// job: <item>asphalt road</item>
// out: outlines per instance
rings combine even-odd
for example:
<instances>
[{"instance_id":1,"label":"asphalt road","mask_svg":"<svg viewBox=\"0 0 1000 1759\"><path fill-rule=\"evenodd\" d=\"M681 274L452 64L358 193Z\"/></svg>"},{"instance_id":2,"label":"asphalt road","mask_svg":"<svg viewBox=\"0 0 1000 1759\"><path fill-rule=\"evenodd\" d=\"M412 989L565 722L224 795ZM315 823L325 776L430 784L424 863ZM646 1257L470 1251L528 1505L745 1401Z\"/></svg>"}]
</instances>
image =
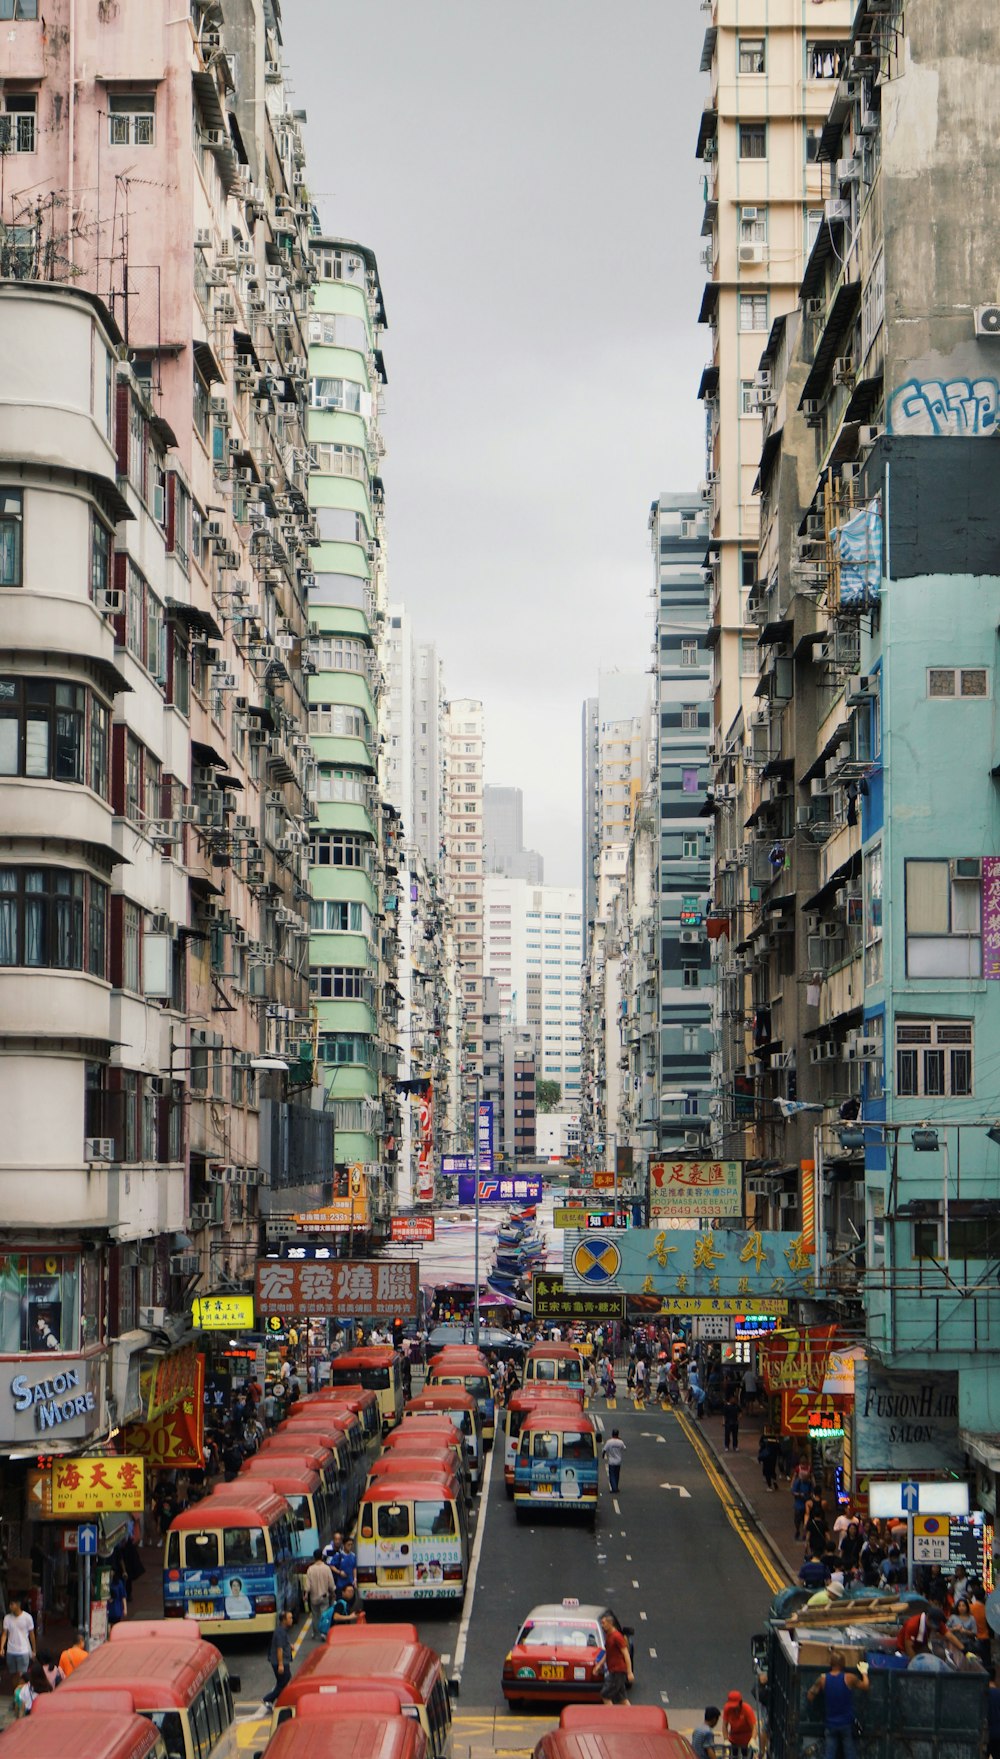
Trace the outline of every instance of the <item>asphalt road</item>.
<instances>
[{"instance_id":1,"label":"asphalt road","mask_svg":"<svg viewBox=\"0 0 1000 1759\"><path fill-rule=\"evenodd\" d=\"M607 1603L635 1633L635 1703L664 1704L674 1728L690 1730L708 1702L722 1703L733 1687L752 1697L751 1636L763 1628L773 1589L739 1532L741 1522L723 1482L693 1447L687 1427L670 1411L635 1410L623 1400L610 1412L599 1399L595 1408L608 1430L617 1424L627 1447L619 1495L612 1497L603 1469L597 1530L556 1520L521 1526L504 1492L501 1455L494 1449L489 1488L480 1500L475 1532L482 1535L474 1593L459 1617L417 1611L416 1621L424 1640L444 1656L448 1673L461 1675L455 1726L456 1755L530 1747L555 1717L550 1709L508 1715L500 1689L501 1664L524 1616L535 1603L567 1597ZM240 1707L247 1716L272 1680L263 1647L235 1641L225 1644L231 1667L241 1674ZM255 1726L241 1731L241 1750L254 1751L263 1744ZM313 1645L306 1627L299 1658Z\"/></svg>"}]
</instances>

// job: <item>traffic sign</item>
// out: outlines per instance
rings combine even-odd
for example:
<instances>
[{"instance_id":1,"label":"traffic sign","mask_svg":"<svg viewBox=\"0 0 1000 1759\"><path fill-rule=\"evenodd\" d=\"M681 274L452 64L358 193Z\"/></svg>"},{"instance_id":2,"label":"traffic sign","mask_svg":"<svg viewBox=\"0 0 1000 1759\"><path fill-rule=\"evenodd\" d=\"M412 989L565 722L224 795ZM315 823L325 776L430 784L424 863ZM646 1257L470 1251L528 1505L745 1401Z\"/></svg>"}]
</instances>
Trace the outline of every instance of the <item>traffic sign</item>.
<instances>
[{"instance_id":1,"label":"traffic sign","mask_svg":"<svg viewBox=\"0 0 1000 1759\"><path fill-rule=\"evenodd\" d=\"M948 1516L918 1515L913 1521L913 1557L915 1562L927 1563L931 1562L948 1563L950 1556L950 1522Z\"/></svg>"},{"instance_id":2,"label":"traffic sign","mask_svg":"<svg viewBox=\"0 0 1000 1759\"><path fill-rule=\"evenodd\" d=\"M970 1513L968 1484L957 1481L907 1481L870 1479L869 1484L869 1512L873 1518L882 1519L921 1512L953 1516L966 1516Z\"/></svg>"},{"instance_id":3,"label":"traffic sign","mask_svg":"<svg viewBox=\"0 0 1000 1759\"><path fill-rule=\"evenodd\" d=\"M78 1525L77 1532L77 1551L80 1556L96 1556L98 1551L98 1529L96 1524L87 1523Z\"/></svg>"},{"instance_id":4,"label":"traffic sign","mask_svg":"<svg viewBox=\"0 0 1000 1759\"><path fill-rule=\"evenodd\" d=\"M920 1489L918 1481L902 1481L900 1493L903 1511L909 1514L914 1514L919 1510L920 1496Z\"/></svg>"}]
</instances>

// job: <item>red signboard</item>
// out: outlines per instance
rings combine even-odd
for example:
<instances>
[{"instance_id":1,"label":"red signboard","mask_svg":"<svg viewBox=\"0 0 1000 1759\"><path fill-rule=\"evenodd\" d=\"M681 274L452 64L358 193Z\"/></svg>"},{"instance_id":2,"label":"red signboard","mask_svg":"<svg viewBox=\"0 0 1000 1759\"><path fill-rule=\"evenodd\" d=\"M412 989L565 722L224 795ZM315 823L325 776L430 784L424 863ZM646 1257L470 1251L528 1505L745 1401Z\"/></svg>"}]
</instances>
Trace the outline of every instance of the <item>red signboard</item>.
<instances>
[{"instance_id":1,"label":"red signboard","mask_svg":"<svg viewBox=\"0 0 1000 1759\"><path fill-rule=\"evenodd\" d=\"M786 1435L804 1438L820 1428L835 1428L838 1432L843 1426L843 1416L853 1408L852 1395L832 1394L816 1395L805 1388L781 1393L781 1432Z\"/></svg>"},{"instance_id":2,"label":"red signboard","mask_svg":"<svg viewBox=\"0 0 1000 1759\"><path fill-rule=\"evenodd\" d=\"M616 1182L615 1172L609 1171L602 1171L598 1170L593 1173L592 1177L594 1189L614 1189Z\"/></svg>"},{"instance_id":3,"label":"red signboard","mask_svg":"<svg viewBox=\"0 0 1000 1759\"><path fill-rule=\"evenodd\" d=\"M825 1379L830 1355L837 1333L836 1325L801 1329L787 1328L767 1340L760 1353L759 1362L765 1389L770 1394L802 1389L820 1393Z\"/></svg>"},{"instance_id":4,"label":"red signboard","mask_svg":"<svg viewBox=\"0 0 1000 1759\"><path fill-rule=\"evenodd\" d=\"M194 1386L178 1402L147 1423L128 1425L124 1433L125 1450L140 1456L154 1469L203 1466L204 1377L205 1357L199 1354L196 1358ZM240 1353L254 1358L255 1352L250 1350Z\"/></svg>"},{"instance_id":5,"label":"red signboard","mask_svg":"<svg viewBox=\"0 0 1000 1759\"><path fill-rule=\"evenodd\" d=\"M384 1260L290 1261L265 1259L256 1264L256 1310L263 1315L377 1318L381 1320L416 1319L420 1267L415 1259Z\"/></svg>"},{"instance_id":6,"label":"red signboard","mask_svg":"<svg viewBox=\"0 0 1000 1759\"><path fill-rule=\"evenodd\" d=\"M393 1242L435 1241L435 1220L433 1216L415 1216L413 1217L392 1217L390 1224L390 1237Z\"/></svg>"}]
</instances>

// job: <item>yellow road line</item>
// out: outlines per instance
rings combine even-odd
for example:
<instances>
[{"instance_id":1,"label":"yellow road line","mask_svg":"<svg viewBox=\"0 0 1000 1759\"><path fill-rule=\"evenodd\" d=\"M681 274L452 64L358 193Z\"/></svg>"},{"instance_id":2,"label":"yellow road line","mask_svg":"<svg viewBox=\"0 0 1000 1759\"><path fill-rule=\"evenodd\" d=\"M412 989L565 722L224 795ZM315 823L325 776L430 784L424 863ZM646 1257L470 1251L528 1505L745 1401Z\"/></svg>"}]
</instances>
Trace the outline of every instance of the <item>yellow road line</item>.
<instances>
[{"instance_id":1,"label":"yellow road line","mask_svg":"<svg viewBox=\"0 0 1000 1759\"><path fill-rule=\"evenodd\" d=\"M788 1585L774 1563L770 1554L749 1526L745 1511L736 1498L728 1481L722 1473L710 1450L690 1419L678 1409L674 1414L699 1460L722 1505L727 1518L753 1559L769 1588L774 1594Z\"/></svg>"}]
</instances>

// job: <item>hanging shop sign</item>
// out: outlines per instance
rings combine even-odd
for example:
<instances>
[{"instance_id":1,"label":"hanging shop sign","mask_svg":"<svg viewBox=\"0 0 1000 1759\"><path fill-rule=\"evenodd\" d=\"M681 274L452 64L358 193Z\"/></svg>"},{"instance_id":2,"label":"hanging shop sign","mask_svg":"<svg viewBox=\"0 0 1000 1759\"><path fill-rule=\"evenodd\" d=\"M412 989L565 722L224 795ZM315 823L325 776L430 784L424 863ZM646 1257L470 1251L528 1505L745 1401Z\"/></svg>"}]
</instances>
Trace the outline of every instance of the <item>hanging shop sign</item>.
<instances>
[{"instance_id":1,"label":"hanging shop sign","mask_svg":"<svg viewBox=\"0 0 1000 1759\"><path fill-rule=\"evenodd\" d=\"M99 1371L96 1358L60 1357L58 1365L40 1358L33 1366L21 1364L16 1372L5 1374L0 1384L0 1441L36 1443L41 1436L46 1436L46 1445L56 1439L84 1439L95 1431L100 1424Z\"/></svg>"},{"instance_id":2,"label":"hanging shop sign","mask_svg":"<svg viewBox=\"0 0 1000 1759\"><path fill-rule=\"evenodd\" d=\"M714 1217L743 1215L743 1163L739 1161L709 1161L683 1160L650 1162L649 1200L651 1221L670 1216Z\"/></svg>"},{"instance_id":3,"label":"hanging shop sign","mask_svg":"<svg viewBox=\"0 0 1000 1759\"><path fill-rule=\"evenodd\" d=\"M183 1400L193 1395L198 1371L199 1347L192 1342L151 1361L141 1372L141 1385L144 1420L151 1421Z\"/></svg>"},{"instance_id":4,"label":"hanging shop sign","mask_svg":"<svg viewBox=\"0 0 1000 1759\"><path fill-rule=\"evenodd\" d=\"M414 1216L406 1217L394 1216L390 1222L390 1239L394 1242L433 1242L435 1238L435 1218L431 1216Z\"/></svg>"},{"instance_id":5,"label":"hanging shop sign","mask_svg":"<svg viewBox=\"0 0 1000 1759\"><path fill-rule=\"evenodd\" d=\"M536 1203L542 1199L544 1187L542 1178L530 1176L513 1176L505 1178L480 1178L480 1203ZM475 1173L471 1175L460 1174L458 1180L458 1201L461 1206L475 1203Z\"/></svg>"},{"instance_id":6,"label":"hanging shop sign","mask_svg":"<svg viewBox=\"0 0 1000 1759\"><path fill-rule=\"evenodd\" d=\"M192 1305L192 1324L197 1329L234 1331L254 1329L253 1296L207 1296L194 1299Z\"/></svg>"},{"instance_id":7,"label":"hanging shop sign","mask_svg":"<svg viewBox=\"0 0 1000 1759\"><path fill-rule=\"evenodd\" d=\"M256 1264L256 1305L260 1314L285 1316L346 1317L367 1319L416 1320L420 1265L416 1259L340 1260L334 1262L263 1260Z\"/></svg>"},{"instance_id":8,"label":"hanging shop sign","mask_svg":"<svg viewBox=\"0 0 1000 1759\"><path fill-rule=\"evenodd\" d=\"M537 1273L533 1278L531 1287L534 1318L541 1320L572 1320L595 1324L624 1320L624 1301L622 1295L581 1293L567 1289L561 1276Z\"/></svg>"},{"instance_id":9,"label":"hanging shop sign","mask_svg":"<svg viewBox=\"0 0 1000 1759\"><path fill-rule=\"evenodd\" d=\"M301 1230L311 1233L324 1233L345 1232L355 1229L366 1230L369 1225L369 1211L367 1197L334 1198L330 1204L294 1216L295 1222Z\"/></svg>"},{"instance_id":10,"label":"hanging shop sign","mask_svg":"<svg viewBox=\"0 0 1000 1759\"><path fill-rule=\"evenodd\" d=\"M788 1328L768 1339L762 1344L759 1355L759 1365L765 1389L769 1394L802 1389L819 1395L825 1380L830 1356L837 1333L837 1326L802 1328Z\"/></svg>"},{"instance_id":11,"label":"hanging shop sign","mask_svg":"<svg viewBox=\"0 0 1000 1759\"><path fill-rule=\"evenodd\" d=\"M851 1398L838 1395L818 1395L806 1388L781 1391L781 1434L805 1439L817 1432L816 1439L843 1435L846 1418L854 1404Z\"/></svg>"},{"instance_id":12,"label":"hanging shop sign","mask_svg":"<svg viewBox=\"0 0 1000 1759\"><path fill-rule=\"evenodd\" d=\"M52 1467L52 1509L56 1518L112 1512L141 1513L144 1507L144 1460L140 1457L107 1457L95 1458L83 1457L56 1460Z\"/></svg>"},{"instance_id":13,"label":"hanging shop sign","mask_svg":"<svg viewBox=\"0 0 1000 1759\"><path fill-rule=\"evenodd\" d=\"M141 1456L149 1467L159 1469L204 1466L203 1438L206 1403L211 1411L216 1402L214 1382L211 1395L206 1399L205 1358L199 1354L196 1359L195 1379L192 1390L171 1407L149 1422L128 1425L124 1431L124 1445L130 1454ZM257 1352L252 1350L247 1368L248 1376L253 1367ZM216 1403L225 1405L225 1395Z\"/></svg>"},{"instance_id":14,"label":"hanging shop sign","mask_svg":"<svg viewBox=\"0 0 1000 1759\"><path fill-rule=\"evenodd\" d=\"M933 1369L922 1371L886 1370L870 1362L858 1361L855 1366L855 1473L887 1475L953 1471L965 1475L965 1454L959 1432L958 1373Z\"/></svg>"}]
</instances>

